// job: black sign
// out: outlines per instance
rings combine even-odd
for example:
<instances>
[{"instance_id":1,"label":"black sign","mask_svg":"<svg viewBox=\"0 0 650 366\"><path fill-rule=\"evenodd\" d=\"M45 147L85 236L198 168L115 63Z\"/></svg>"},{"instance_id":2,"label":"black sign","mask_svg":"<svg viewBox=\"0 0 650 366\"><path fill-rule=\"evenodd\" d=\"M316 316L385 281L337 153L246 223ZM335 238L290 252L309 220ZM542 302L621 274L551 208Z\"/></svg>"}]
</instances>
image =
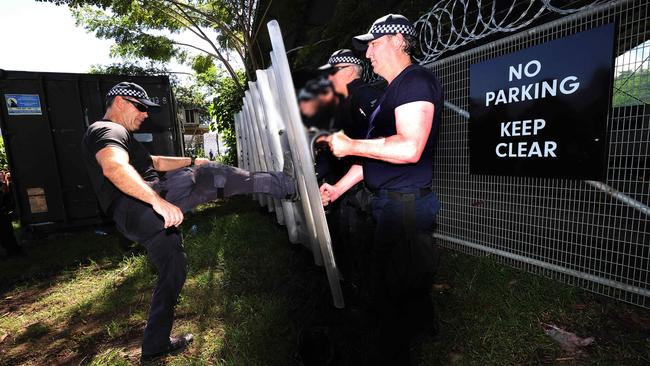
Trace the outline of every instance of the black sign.
<instances>
[{"instance_id":1,"label":"black sign","mask_svg":"<svg viewBox=\"0 0 650 366\"><path fill-rule=\"evenodd\" d=\"M607 150L606 137L606 121L612 95L614 24L603 26L552 41L470 66L470 174L587 179L603 179L605 174Z\"/></svg>"}]
</instances>

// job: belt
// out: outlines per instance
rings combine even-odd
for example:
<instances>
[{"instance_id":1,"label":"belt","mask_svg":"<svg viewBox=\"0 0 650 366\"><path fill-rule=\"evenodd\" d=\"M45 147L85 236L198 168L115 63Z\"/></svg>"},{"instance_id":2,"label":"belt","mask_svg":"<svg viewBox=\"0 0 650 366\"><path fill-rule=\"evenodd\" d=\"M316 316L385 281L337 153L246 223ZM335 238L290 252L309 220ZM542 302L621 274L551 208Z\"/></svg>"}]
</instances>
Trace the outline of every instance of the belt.
<instances>
[{"instance_id":1,"label":"belt","mask_svg":"<svg viewBox=\"0 0 650 366\"><path fill-rule=\"evenodd\" d=\"M413 195L417 198L425 196L433 192L432 187L416 188L394 189L396 190L388 189L373 189L366 187L366 189L375 195L380 197L385 196L395 199L400 199L404 197L404 196Z\"/></svg>"}]
</instances>

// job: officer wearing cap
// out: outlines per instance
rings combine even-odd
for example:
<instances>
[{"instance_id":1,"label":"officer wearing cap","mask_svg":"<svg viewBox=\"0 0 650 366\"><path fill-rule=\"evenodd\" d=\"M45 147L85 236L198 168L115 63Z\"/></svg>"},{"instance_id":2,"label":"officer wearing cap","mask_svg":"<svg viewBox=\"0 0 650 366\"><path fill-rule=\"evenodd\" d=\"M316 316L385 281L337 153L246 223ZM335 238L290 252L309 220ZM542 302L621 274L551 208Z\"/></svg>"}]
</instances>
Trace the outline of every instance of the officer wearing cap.
<instances>
[{"instance_id":1,"label":"officer wearing cap","mask_svg":"<svg viewBox=\"0 0 650 366\"><path fill-rule=\"evenodd\" d=\"M443 106L442 89L439 81L431 72L412 62L411 55L416 45L415 31L408 19L401 15L389 14L373 22L368 33L354 37L353 44L366 48L366 56L371 62L374 72L385 79L388 85L370 117L368 130L365 139L352 139L342 132L334 133L328 142L335 156L357 156L365 158L361 164L355 165L334 185L322 184L321 197L325 205L339 198L343 192L362 180L371 193L372 214L376 223L371 259L371 302L379 315L383 359L391 364L404 364L409 361L409 351L422 335L434 330L433 309L430 296L431 275L435 270L435 255L431 252L430 233L440 206L437 196L431 189L432 183L434 150L438 134Z\"/></svg>"},{"instance_id":2,"label":"officer wearing cap","mask_svg":"<svg viewBox=\"0 0 650 366\"><path fill-rule=\"evenodd\" d=\"M377 89L365 83L361 78L363 74L363 63L350 49L343 49L335 51L331 56L326 64L318 68L328 73L328 78L331 82L334 90L337 94L343 97L336 114L335 119L336 119L334 128L338 130L344 130L349 137L357 139L364 138L367 131L367 127L368 119L381 92Z\"/></svg>"},{"instance_id":3,"label":"officer wearing cap","mask_svg":"<svg viewBox=\"0 0 650 366\"><path fill-rule=\"evenodd\" d=\"M340 96L340 102L334 116L334 130L342 130L350 137L354 139L365 138L368 125L368 119L381 92L377 89L365 83L362 79L364 69L362 60L349 49L341 49L334 52L329 58L327 63L319 67L319 70L326 72L336 94ZM367 258L365 245L368 237L367 226L359 224L365 221L365 217L360 215L361 207L356 193L361 188L359 183L337 201L338 205L329 210L329 218L335 222L332 226L333 244L341 270L348 283L354 287L360 285L363 281L364 269ZM359 159L351 156L332 162L332 176L337 181ZM325 140L324 136L319 138L317 142Z\"/></svg>"},{"instance_id":4,"label":"officer wearing cap","mask_svg":"<svg viewBox=\"0 0 650 366\"><path fill-rule=\"evenodd\" d=\"M322 78L308 80L299 94L299 106L301 106L301 111L303 115L303 124L308 128L314 128L320 130L328 131L333 128L334 114L339 102L332 88L332 84L329 80ZM311 96L310 100L301 99L300 94L307 96Z\"/></svg>"},{"instance_id":5,"label":"officer wearing cap","mask_svg":"<svg viewBox=\"0 0 650 366\"><path fill-rule=\"evenodd\" d=\"M215 199L239 194L266 193L278 198L287 198L295 194L294 180L282 172L260 172L252 173L236 168L213 163L204 158L153 156L135 138L133 134L148 117L149 110L160 106L151 100L142 86L129 82L121 82L113 87L106 95L106 113L102 119L91 124L85 134L82 143L82 152L87 171L102 210L114 220L117 228L126 238L144 245L149 259L158 272L158 280L153 294L143 341L141 361L146 362L184 349L193 338L191 334L170 338L175 305L186 278L186 258L181 234L178 228L184 218L184 213L198 205Z\"/></svg>"}]
</instances>

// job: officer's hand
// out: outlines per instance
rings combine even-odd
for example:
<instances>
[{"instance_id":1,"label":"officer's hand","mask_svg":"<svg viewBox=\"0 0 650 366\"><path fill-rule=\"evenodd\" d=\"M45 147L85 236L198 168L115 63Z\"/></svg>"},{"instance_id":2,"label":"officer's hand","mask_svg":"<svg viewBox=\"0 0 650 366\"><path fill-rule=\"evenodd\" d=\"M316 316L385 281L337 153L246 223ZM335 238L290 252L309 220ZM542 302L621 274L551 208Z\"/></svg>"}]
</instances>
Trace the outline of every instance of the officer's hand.
<instances>
[{"instance_id":1,"label":"officer's hand","mask_svg":"<svg viewBox=\"0 0 650 366\"><path fill-rule=\"evenodd\" d=\"M314 141L317 143L328 143L329 141L330 135L321 135Z\"/></svg>"},{"instance_id":2,"label":"officer's hand","mask_svg":"<svg viewBox=\"0 0 650 366\"><path fill-rule=\"evenodd\" d=\"M325 206L326 206L340 197L340 193L338 189L336 187L326 183L324 183L320 188L321 197L321 201L324 207Z\"/></svg>"},{"instance_id":3,"label":"officer's hand","mask_svg":"<svg viewBox=\"0 0 650 366\"><path fill-rule=\"evenodd\" d=\"M195 159L194 163L196 167L197 166L209 163L210 161L209 159L205 158L195 158Z\"/></svg>"},{"instance_id":4,"label":"officer's hand","mask_svg":"<svg viewBox=\"0 0 650 366\"><path fill-rule=\"evenodd\" d=\"M164 220L164 227L167 228L174 226L178 227L183 222L184 216L181 210L176 206L161 198L159 198L151 204L155 212L162 216Z\"/></svg>"},{"instance_id":5,"label":"officer's hand","mask_svg":"<svg viewBox=\"0 0 650 366\"><path fill-rule=\"evenodd\" d=\"M349 155L352 144L352 140L341 131L329 136L329 145L332 152L334 156L339 157L343 157Z\"/></svg>"}]
</instances>

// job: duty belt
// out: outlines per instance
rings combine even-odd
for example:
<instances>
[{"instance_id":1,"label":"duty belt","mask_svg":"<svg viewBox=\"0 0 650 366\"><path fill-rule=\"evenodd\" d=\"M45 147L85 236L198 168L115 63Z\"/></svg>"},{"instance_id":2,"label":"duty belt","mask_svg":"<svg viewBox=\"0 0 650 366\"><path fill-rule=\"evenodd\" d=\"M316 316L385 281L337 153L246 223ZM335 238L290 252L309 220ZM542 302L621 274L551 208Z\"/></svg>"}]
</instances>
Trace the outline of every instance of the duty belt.
<instances>
[{"instance_id":1,"label":"duty belt","mask_svg":"<svg viewBox=\"0 0 650 366\"><path fill-rule=\"evenodd\" d=\"M384 196L393 199L400 200L407 196L413 196L416 198L423 197L433 192L432 187L416 188L399 190L381 189L373 189L366 187L366 189L375 195L380 197Z\"/></svg>"}]
</instances>

